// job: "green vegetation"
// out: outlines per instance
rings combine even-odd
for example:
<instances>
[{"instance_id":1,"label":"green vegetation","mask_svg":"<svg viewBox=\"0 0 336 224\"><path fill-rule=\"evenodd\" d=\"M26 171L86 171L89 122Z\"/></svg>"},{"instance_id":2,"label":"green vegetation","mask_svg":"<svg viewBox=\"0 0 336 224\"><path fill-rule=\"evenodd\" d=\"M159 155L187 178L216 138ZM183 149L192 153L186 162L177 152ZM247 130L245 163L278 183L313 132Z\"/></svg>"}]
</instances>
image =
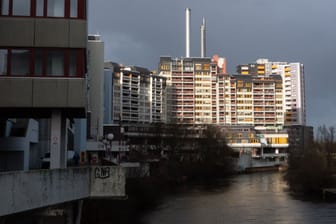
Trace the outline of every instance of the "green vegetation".
<instances>
[{"instance_id":1,"label":"green vegetation","mask_svg":"<svg viewBox=\"0 0 336 224\"><path fill-rule=\"evenodd\" d=\"M162 148L166 150L166 155L165 160L161 162L161 167L160 178L165 177L166 180L172 182L179 182L187 180L192 181L198 180L205 181L209 181L212 179L225 177L233 173L232 154L232 150L227 146L224 135L218 127L210 125L204 126L198 129L194 127L179 125L174 125L160 132L157 132L157 135L160 140Z\"/></svg>"}]
</instances>

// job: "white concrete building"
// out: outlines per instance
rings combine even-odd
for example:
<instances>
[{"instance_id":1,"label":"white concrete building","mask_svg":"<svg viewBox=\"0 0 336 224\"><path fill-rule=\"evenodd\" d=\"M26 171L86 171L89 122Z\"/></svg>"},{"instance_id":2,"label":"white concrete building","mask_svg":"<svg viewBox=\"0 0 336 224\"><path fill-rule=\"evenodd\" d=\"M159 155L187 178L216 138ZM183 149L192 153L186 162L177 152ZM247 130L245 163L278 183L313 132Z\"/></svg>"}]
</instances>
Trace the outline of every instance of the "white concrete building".
<instances>
[{"instance_id":1,"label":"white concrete building","mask_svg":"<svg viewBox=\"0 0 336 224\"><path fill-rule=\"evenodd\" d=\"M166 109L165 105L166 89L166 79L161 76L153 74L152 72L145 68L134 66L125 66L110 62L105 62L105 95L104 93L105 100L105 124L118 124L132 123L136 124L147 123L164 123L166 120Z\"/></svg>"},{"instance_id":2,"label":"white concrete building","mask_svg":"<svg viewBox=\"0 0 336 224\"><path fill-rule=\"evenodd\" d=\"M104 43L99 35L89 35L88 38L87 52L88 84L88 110L90 125L89 135L91 139L98 139L103 136L104 105Z\"/></svg>"}]
</instances>

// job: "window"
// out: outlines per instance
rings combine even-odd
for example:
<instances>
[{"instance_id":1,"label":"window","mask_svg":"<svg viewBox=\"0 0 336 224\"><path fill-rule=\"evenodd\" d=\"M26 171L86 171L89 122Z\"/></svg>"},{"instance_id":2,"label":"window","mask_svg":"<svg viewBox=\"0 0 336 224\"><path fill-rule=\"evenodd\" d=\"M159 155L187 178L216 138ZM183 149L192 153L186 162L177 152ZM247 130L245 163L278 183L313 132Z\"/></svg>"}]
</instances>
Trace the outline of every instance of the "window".
<instances>
[{"instance_id":1,"label":"window","mask_svg":"<svg viewBox=\"0 0 336 224\"><path fill-rule=\"evenodd\" d=\"M30 73L30 51L28 50L12 50L11 53L11 74L16 75L23 75L23 76L31 74Z\"/></svg>"},{"instance_id":2,"label":"window","mask_svg":"<svg viewBox=\"0 0 336 224\"><path fill-rule=\"evenodd\" d=\"M76 76L77 66L77 51L75 50L71 50L69 54L69 76Z\"/></svg>"},{"instance_id":3,"label":"window","mask_svg":"<svg viewBox=\"0 0 336 224\"><path fill-rule=\"evenodd\" d=\"M30 1L26 0L25 1L21 0L12 0L13 14L13 15L24 16L29 16L30 14Z\"/></svg>"},{"instance_id":4,"label":"window","mask_svg":"<svg viewBox=\"0 0 336 224\"><path fill-rule=\"evenodd\" d=\"M36 0L36 16L40 17L44 15L44 0Z\"/></svg>"},{"instance_id":5,"label":"window","mask_svg":"<svg viewBox=\"0 0 336 224\"><path fill-rule=\"evenodd\" d=\"M0 0L0 15L5 16L19 16L42 17L56 17L73 18L86 19L86 0Z\"/></svg>"},{"instance_id":6,"label":"window","mask_svg":"<svg viewBox=\"0 0 336 224\"><path fill-rule=\"evenodd\" d=\"M43 53L41 49L36 49L34 53L34 75L42 75L43 73Z\"/></svg>"},{"instance_id":7,"label":"window","mask_svg":"<svg viewBox=\"0 0 336 224\"><path fill-rule=\"evenodd\" d=\"M46 56L46 75L55 76L63 76L64 74L64 55L63 51L60 51L55 50L51 51L47 51Z\"/></svg>"},{"instance_id":8,"label":"window","mask_svg":"<svg viewBox=\"0 0 336 224\"><path fill-rule=\"evenodd\" d=\"M8 15L9 11L9 0L2 0L1 3L1 15Z\"/></svg>"},{"instance_id":9,"label":"window","mask_svg":"<svg viewBox=\"0 0 336 224\"><path fill-rule=\"evenodd\" d=\"M52 76L75 77L83 77L85 72L84 64L85 58L85 49L42 49L38 48L26 49L13 49L10 48L6 49L0 49L0 76Z\"/></svg>"},{"instance_id":10,"label":"window","mask_svg":"<svg viewBox=\"0 0 336 224\"><path fill-rule=\"evenodd\" d=\"M73 18L77 18L78 16L78 0L70 0L70 17Z\"/></svg>"},{"instance_id":11,"label":"window","mask_svg":"<svg viewBox=\"0 0 336 224\"><path fill-rule=\"evenodd\" d=\"M0 49L0 76L2 75L6 75L7 73L7 64L8 50L6 49Z\"/></svg>"},{"instance_id":12,"label":"window","mask_svg":"<svg viewBox=\"0 0 336 224\"><path fill-rule=\"evenodd\" d=\"M50 17L64 17L64 0L48 0L47 3L47 16Z\"/></svg>"}]
</instances>

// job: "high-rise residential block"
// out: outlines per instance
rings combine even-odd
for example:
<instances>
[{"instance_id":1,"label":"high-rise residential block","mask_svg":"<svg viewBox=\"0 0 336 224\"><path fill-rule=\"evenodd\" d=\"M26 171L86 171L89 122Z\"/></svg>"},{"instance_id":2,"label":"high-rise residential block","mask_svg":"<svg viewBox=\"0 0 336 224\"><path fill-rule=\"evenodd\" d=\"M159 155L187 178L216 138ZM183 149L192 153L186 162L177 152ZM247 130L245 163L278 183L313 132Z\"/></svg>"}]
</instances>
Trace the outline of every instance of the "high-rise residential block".
<instances>
[{"instance_id":1,"label":"high-rise residential block","mask_svg":"<svg viewBox=\"0 0 336 224\"><path fill-rule=\"evenodd\" d=\"M283 111L282 88L282 78L278 75L272 75L268 77L262 77L254 75L247 76L243 75L219 75L218 77L222 79L224 84L223 90L220 90L225 97L221 103L221 100L217 106L220 112L220 120L224 121L219 124L232 125L241 125L264 126L271 126L275 127L284 125Z\"/></svg>"},{"instance_id":2,"label":"high-rise residential block","mask_svg":"<svg viewBox=\"0 0 336 224\"><path fill-rule=\"evenodd\" d=\"M167 77L167 109L169 122L176 122L196 124L244 125L275 126L279 126L284 125L283 100L283 90L282 79L280 75L271 75L266 77L255 75L231 75L222 73L224 66L220 63L217 56L212 59L208 58L179 58L175 59L168 57L161 57L160 61L159 70L161 75Z\"/></svg>"},{"instance_id":3,"label":"high-rise residential block","mask_svg":"<svg viewBox=\"0 0 336 224\"><path fill-rule=\"evenodd\" d=\"M305 95L304 72L304 68L303 64L299 63L277 62L272 62L267 59L259 59L254 63L242 65L237 66L237 73L244 75L258 75L268 77L273 74L277 74L282 77L283 91L283 107L284 119L285 125L306 125L306 112Z\"/></svg>"},{"instance_id":4,"label":"high-rise residential block","mask_svg":"<svg viewBox=\"0 0 336 224\"><path fill-rule=\"evenodd\" d=\"M167 97L166 101L167 113L167 118L168 122L177 122L193 124L196 123L212 123L213 110L212 105L212 90L211 92L213 78L217 73L217 64L212 62L211 58L182 58L160 57L159 74L167 78Z\"/></svg>"},{"instance_id":5,"label":"high-rise residential block","mask_svg":"<svg viewBox=\"0 0 336 224\"><path fill-rule=\"evenodd\" d=\"M124 124L131 123L135 124L148 123L164 123L166 120L165 95L166 85L166 78L154 74L146 68L135 66L125 66L111 62L105 62L105 90L104 97L105 117L104 124Z\"/></svg>"}]
</instances>

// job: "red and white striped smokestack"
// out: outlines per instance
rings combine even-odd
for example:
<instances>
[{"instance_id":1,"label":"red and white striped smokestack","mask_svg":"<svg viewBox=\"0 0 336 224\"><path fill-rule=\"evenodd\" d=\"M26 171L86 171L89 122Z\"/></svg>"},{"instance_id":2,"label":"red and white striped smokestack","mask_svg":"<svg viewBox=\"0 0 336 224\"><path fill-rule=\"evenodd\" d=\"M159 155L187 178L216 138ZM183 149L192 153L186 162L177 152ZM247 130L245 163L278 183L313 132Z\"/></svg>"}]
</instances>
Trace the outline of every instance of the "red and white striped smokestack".
<instances>
[{"instance_id":1,"label":"red and white striped smokestack","mask_svg":"<svg viewBox=\"0 0 336 224\"><path fill-rule=\"evenodd\" d=\"M186 8L185 10L186 24L186 57L190 57L190 20L191 10L190 8Z\"/></svg>"}]
</instances>

